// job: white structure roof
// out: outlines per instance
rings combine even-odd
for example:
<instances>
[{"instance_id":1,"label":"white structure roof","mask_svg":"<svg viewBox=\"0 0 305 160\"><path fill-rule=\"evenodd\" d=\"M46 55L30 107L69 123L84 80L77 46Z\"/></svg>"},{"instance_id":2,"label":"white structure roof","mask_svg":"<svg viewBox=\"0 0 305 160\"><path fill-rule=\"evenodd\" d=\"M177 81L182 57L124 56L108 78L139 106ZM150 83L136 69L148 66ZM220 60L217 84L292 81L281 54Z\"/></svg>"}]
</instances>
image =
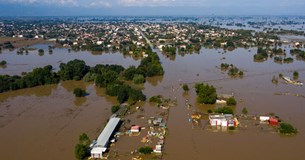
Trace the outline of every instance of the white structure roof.
<instances>
[{"instance_id":1,"label":"white structure roof","mask_svg":"<svg viewBox=\"0 0 305 160\"><path fill-rule=\"evenodd\" d=\"M120 120L120 118L111 118L102 132L99 136L97 140L96 148L97 147L106 147L110 137L114 131Z\"/></svg>"},{"instance_id":2,"label":"white structure roof","mask_svg":"<svg viewBox=\"0 0 305 160\"><path fill-rule=\"evenodd\" d=\"M103 147L96 147L91 150L91 154L101 154L107 150L107 148Z\"/></svg>"}]
</instances>

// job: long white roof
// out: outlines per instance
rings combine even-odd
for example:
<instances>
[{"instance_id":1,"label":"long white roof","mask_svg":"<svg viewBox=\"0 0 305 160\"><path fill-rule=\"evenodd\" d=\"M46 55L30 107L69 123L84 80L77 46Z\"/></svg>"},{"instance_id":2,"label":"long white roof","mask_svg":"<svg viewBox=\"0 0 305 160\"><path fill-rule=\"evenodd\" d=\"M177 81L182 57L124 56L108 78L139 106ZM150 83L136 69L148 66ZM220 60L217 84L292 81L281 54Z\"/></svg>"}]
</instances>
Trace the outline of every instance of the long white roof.
<instances>
[{"instance_id":1,"label":"long white roof","mask_svg":"<svg viewBox=\"0 0 305 160\"><path fill-rule=\"evenodd\" d=\"M102 132L99 136L97 140L96 148L97 147L106 147L110 137L114 131L120 120L120 118L111 118Z\"/></svg>"}]
</instances>

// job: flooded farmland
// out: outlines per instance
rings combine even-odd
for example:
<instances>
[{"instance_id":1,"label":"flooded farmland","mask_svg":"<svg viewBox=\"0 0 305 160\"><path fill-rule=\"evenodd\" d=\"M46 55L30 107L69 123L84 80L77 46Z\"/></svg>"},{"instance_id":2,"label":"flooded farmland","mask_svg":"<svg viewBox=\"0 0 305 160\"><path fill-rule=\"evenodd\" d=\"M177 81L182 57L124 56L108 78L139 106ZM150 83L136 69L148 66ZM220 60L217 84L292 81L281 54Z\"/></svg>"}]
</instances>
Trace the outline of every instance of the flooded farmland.
<instances>
[{"instance_id":1,"label":"flooded farmland","mask_svg":"<svg viewBox=\"0 0 305 160\"><path fill-rule=\"evenodd\" d=\"M305 98L289 95L279 95L274 93L290 93L305 95L304 86L295 86L287 84L280 80L277 85L271 82L272 76L277 76L281 73L291 77L294 70L299 71L299 78L303 83L305 79L305 61L295 61L289 64L279 64L270 59L264 62L258 63L253 61L253 56L256 52L256 48L249 49L238 49L223 54L223 50L207 49L202 49L199 54L177 55L173 58L167 58L158 51L165 73L163 77L156 77L148 79L144 86L143 92L148 97L159 94L172 99L177 99L177 106L170 108L168 124L169 134L166 139L163 159L203 159L207 158L220 159L228 158L241 159L296 159L305 155L303 151L305 135L305 104ZM42 157L46 159L73 159L74 155L73 151L79 135L84 132L88 133L89 137L93 139L99 134L107 119L111 114L110 107L117 103L115 98L104 95L103 89L96 88L93 84L73 81L68 81L55 85L43 86L4 93L0 93L0 146L3 150L1 157L5 159L38 159ZM234 93L238 103L235 109L236 113L241 113L242 107L247 107L251 115L260 115L272 112L295 126L299 132L295 137L282 137L275 133L267 133L251 129L239 130L232 132L213 132L206 130L207 120L202 120L201 126L195 128L188 120L194 111L204 112L216 106L210 105L201 105L196 103L196 96L193 86L196 82L208 83L215 86L218 93ZM1 74L8 74L12 75L50 64L57 68L60 62L66 62L75 58L85 60L87 64L92 66L96 64L119 64L125 67L132 65L138 65L140 61L136 61L129 57L124 57L121 53L94 55L88 52L68 53L67 49L55 49L52 55L47 54L40 56L36 53L29 53L29 55L16 55L16 53L3 51L0 58L8 61L8 67L0 70ZM221 63L233 64L245 72L243 78L232 78L218 68ZM84 98L75 98L72 92L76 86L86 89L89 95ZM121 149L127 152L130 147L139 147L135 144L129 144L118 142ZM188 94L183 93L181 85L186 82L192 88ZM193 107L188 108L184 105L187 98ZM150 105L146 103L142 105L149 109ZM120 157L120 159L131 159L128 157Z\"/></svg>"}]
</instances>

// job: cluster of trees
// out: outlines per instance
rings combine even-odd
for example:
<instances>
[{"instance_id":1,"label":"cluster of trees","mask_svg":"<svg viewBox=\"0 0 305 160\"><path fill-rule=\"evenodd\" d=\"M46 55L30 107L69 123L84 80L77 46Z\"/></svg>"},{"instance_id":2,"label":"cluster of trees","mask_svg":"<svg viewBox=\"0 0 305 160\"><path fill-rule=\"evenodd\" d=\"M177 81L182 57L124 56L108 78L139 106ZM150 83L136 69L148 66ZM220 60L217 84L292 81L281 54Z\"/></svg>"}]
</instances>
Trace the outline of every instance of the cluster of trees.
<instances>
[{"instance_id":1,"label":"cluster of trees","mask_svg":"<svg viewBox=\"0 0 305 160\"><path fill-rule=\"evenodd\" d=\"M88 136L86 136L88 135L84 133L79 136L79 143L75 145L74 151L75 157L76 159L81 160L85 159L89 154L89 150L90 142L91 142Z\"/></svg>"},{"instance_id":2,"label":"cluster of trees","mask_svg":"<svg viewBox=\"0 0 305 160\"><path fill-rule=\"evenodd\" d=\"M176 47L167 46L163 46L162 49L163 52L169 55L175 55L176 53Z\"/></svg>"},{"instance_id":3,"label":"cluster of trees","mask_svg":"<svg viewBox=\"0 0 305 160\"><path fill-rule=\"evenodd\" d=\"M281 56L277 56L275 57L274 58L274 62L279 63L284 63L282 62L287 63L293 63L294 59L293 61L293 58L289 57L288 58L284 58Z\"/></svg>"},{"instance_id":4,"label":"cluster of trees","mask_svg":"<svg viewBox=\"0 0 305 160\"><path fill-rule=\"evenodd\" d=\"M216 113L230 114L233 114L234 113L232 108L228 107L221 107L216 109L213 111Z\"/></svg>"},{"instance_id":5,"label":"cluster of trees","mask_svg":"<svg viewBox=\"0 0 305 160\"><path fill-rule=\"evenodd\" d=\"M254 60L257 61L263 61L267 59L268 58L267 49L262 49L264 48L259 47L257 51L257 54L254 55Z\"/></svg>"},{"instance_id":6,"label":"cluster of trees","mask_svg":"<svg viewBox=\"0 0 305 160\"><path fill-rule=\"evenodd\" d=\"M41 85L50 84L54 84L59 83L60 80L80 80L82 79L87 82L94 82L96 86L106 88L106 94L112 96L117 96L117 100L122 103L126 101L133 103L137 101L146 99L145 95L143 94L141 90L135 89L119 80L123 78L126 80L133 80L135 84L145 83L145 77L150 77L164 74L158 55L148 50L149 53L147 57L142 60L140 65L136 68L137 67L132 66L126 69L119 65L102 65L100 64L93 67L88 67L83 60L75 60L60 64L60 69L57 73L52 71L52 67L51 65L41 68L34 69L32 72L26 73L22 76L16 76L0 75L0 93L5 91L14 90L33 87ZM77 96L85 96L86 92L80 89L76 89L73 93Z\"/></svg>"},{"instance_id":7,"label":"cluster of trees","mask_svg":"<svg viewBox=\"0 0 305 160\"><path fill-rule=\"evenodd\" d=\"M116 84L111 84L107 85L106 90L106 94L112 96L116 96L119 103L122 103L127 101L130 103L134 103L137 101L144 101L146 100L146 96L143 94L141 90L132 88L132 87L126 84L118 83L114 83Z\"/></svg>"},{"instance_id":8,"label":"cluster of trees","mask_svg":"<svg viewBox=\"0 0 305 160\"><path fill-rule=\"evenodd\" d=\"M243 76L244 72L243 74L243 71L240 70L236 67L232 67L230 70L229 68L228 75L234 77L239 76Z\"/></svg>"},{"instance_id":9,"label":"cluster of trees","mask_svg":"<svg viewBox=\"0 0 305 160\"><path fill-rule=\"evenodd\" d=\"M160 95L155 95L157 96L152 96L149 100L149 102L154 103L162 103L163 97Z\"/></svg>"},{"instance_id":10,"label":"cluster of trees","mask_svg":"<svg viewBox=\"0 0 305 160\"><path fill-rule=\"evenodd\" d=\"M284 58L283 61L285 63L293 63L294 59L290 57L286 58Z\"/></svg>"},{"instance_id":11,"label":"cluster of trees","mask_svg":"<svg viewBox=\"0 0 305 160\"><path fill-rule=\"evenodd\" d=\"M220 65L221 69L222 70L226 70L230 67L233 67L233 64L230 64L230 65L226 63L221 63L221 67Z\"/></svg>"},{"instance_id":12,"label":"cluster of trees","mask_svg":"<svg viewBox=\"0 0 305 160\"><path fill-rule=\"evenodd\" d=\"M228 73L226 73L230 76L234 77L239 76L243 76L243 71L240 70L232 64L228 65L230 64L225 63L221 63L221 70L228 70Z\"/></svg>"},{"instance_id":13,"label":"cluster of trees","mask_svg":"<svg viewBox=\"0 0 305 160\"><path fill-rule=\"evenodd\" d=\"M196 85L195 83L195 88L198 98L197 96L197 100L199 103L210 104L215 104L216 102L217 96L216 89L215 87L211 85L211 86L207 84L197 83Z\"/></svg>"},{"instance_id":14,"label":"cluster of trees","mask_svg":"<svg viewBox=\"0 0 305 160\"><path fill-rule=\"evenodd\" d=\"M0 75L0 93L11 90L23 89L24 88L29 88L42 85L51 84L55 84L59 83L60 79L60 76L56 73L52 72L52 67L53 66L49 65L42 68L37 68L32 71L33 72L26 73L25 72L23 76L14 76L4 75Z\"/></svg>"},{"instance_id":15,"label":"cluster of trees","mask_svg":"<svg viewBox=\"0 0 305 160\"><path fill-rule=\"evenodd\" d=\"M290 51L291 55L295 55L300 58L304 60L305 58L305 51L303 51L299 49L291 49Z\"/></svg>"},{"instance_id":16,"label":"cluster of trees","mask_svg":"<svg viewBox=\"0 0 305 160\"><path fill-rule=\"evenodd\" d=\"M147 57L143 59L142 60L140 64L137 68L135 66L131 66L125 70L124 71L122 74L125 80L132 80L136 83L143 83L145 82L143 78L147 77L151 77L161 75L165 74L164 73L164 71L160 62L157 54L153 52L149 52Z\"/></svg>"},{"instance_id":17,"label":"cluster of trees","mask_svg":"<svg viewBox=\"0 0 305 160\"><path fill-rule=\"evenodd\" d=\"M79 60L75 59L77 60L69 61L66 65L65 63L61 63L59 67L60 67L60 71L58 73L62 80L81 80L89 70L90 68L90 67L86 65L86 64L83 60Z\"/></svg>"}]
</instances>

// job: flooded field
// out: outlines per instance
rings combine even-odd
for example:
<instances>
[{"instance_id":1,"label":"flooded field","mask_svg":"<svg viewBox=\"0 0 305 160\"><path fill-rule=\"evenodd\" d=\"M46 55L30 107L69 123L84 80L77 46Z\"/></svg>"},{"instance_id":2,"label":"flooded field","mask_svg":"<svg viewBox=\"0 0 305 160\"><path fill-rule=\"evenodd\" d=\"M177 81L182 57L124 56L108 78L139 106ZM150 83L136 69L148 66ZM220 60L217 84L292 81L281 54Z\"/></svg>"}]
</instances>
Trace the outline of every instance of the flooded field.
<instances>
[{"instance_id":1,"label":"flooded field","mask_svg":"<svg viewBox=\"0 0 305 160\"><path fill-rule=\"evenodd\" d=\"M170 108L168 124L169 133L165 141L165 147L163 159L169 160L176 159L222 159L226 158L233 159L298 159L304 156L305 122L305 98L289 95L275 95L275 93L293 93L305 95L304 86L295 86L286 84L280 79L277 86L271 82L272 76L277 76L281 73L291 77L294 70L299 71L299 78L303 83L305 79L305 61L295 61L289 64L279 64L270 59L261 63L253 62L253 56L256 52L256 48L251 48L250 52L246 49L239 49L222 54L223 50L207 49L202 49L200 54L189 54L182 56L178 55L174 58L167 58L158 52L165 72L163 77L149 78L145 84L143 92L148 98L154 95L160 94L166 97L177 100L177 106ZM1 159L40 159L73 159L74 155L73 150L80 134L86 132L92 139L99 135L101 129L111 114L110 107L116 103L115 98L105 96L103 90L95 87L94 85L81 82L67 81L57 85L43 86L0 94L0 136L2 152ZM272 112L296 127L299 132L295 137L282 137L275 133L265 133L258 130L249 129L231 132L212 132L207 130L207 120L202 120L201 126L195 128L189 121L190 115L195 111L208 112L206 110L216 108L212 105L201 105L196 103L196 96L193 86L197 81L214 85L219 93L234 93L238 103L235 109L236 113L241 113L242 108L246 107L252 115L259 115ZM19 74L24 71L29 71L36 67L50 64L57 68L60 62L66 62L75 58L82 59L92 66L99 63L106 64L120 64L124 66L138 65L140 61L135 61L130 57L124 58L123 54L108 54L94 55L88 52L68 53L67 49L54 49L52 56L47 53L43 56L38 56L37 52L26 55L17 55L13 52L3 52L0 57L9 63L6 69L0 69L1 74ZM245 72L243 78L231 78L217 67L222 63L232 64ZM139 138L133 140L119 139L118 148L126 152L136 149ZM75 98L72 92L76 86L86 89L90 96L83 98ZM148 103L141 104L147 110L145 117L157 111ZM183 93L181 85L186 82L192 88L188 94ZM187 98L193 107L188 108L184 105ZM128 156L119 159L131 159ZM139 115L133 115L134 120Z\"/></svg>"}]
</instances>

